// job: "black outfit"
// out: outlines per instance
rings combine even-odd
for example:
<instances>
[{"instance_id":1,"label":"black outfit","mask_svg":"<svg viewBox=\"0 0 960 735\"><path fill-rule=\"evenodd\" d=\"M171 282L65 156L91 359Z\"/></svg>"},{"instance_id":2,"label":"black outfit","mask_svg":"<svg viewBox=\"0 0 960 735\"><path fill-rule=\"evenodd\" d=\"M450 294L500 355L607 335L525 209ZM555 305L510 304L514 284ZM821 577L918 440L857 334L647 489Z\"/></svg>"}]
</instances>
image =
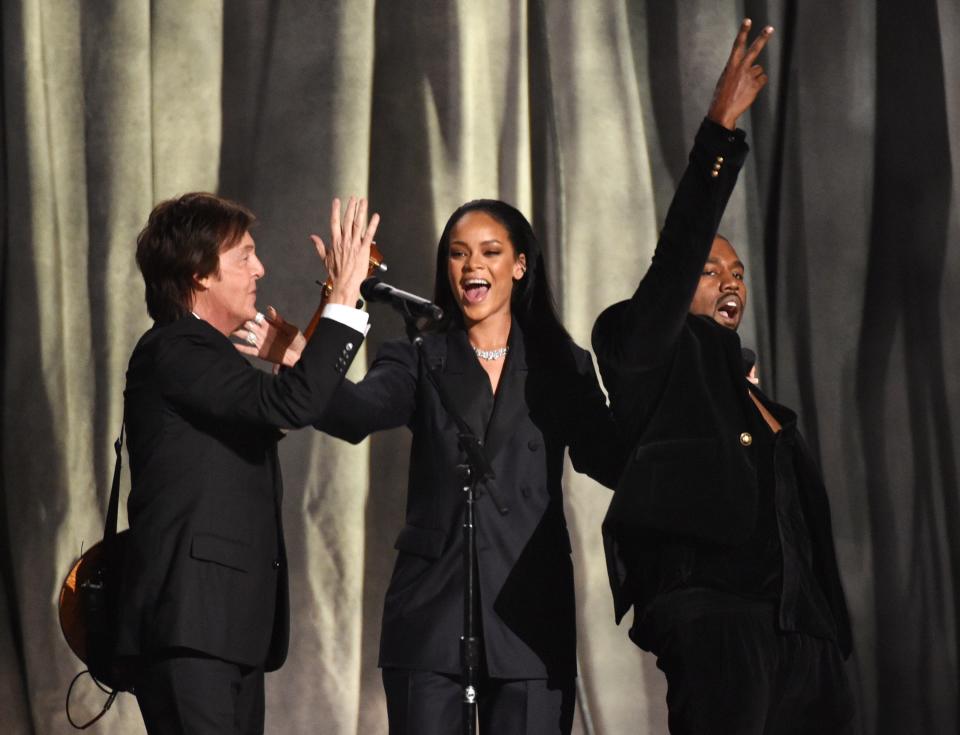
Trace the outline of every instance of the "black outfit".
<instances>
[{"instance_id":1,"label":"black outfit","mask_svg":"<svg viewBox=\"0 0 960 735\"><path fill-rule=\"evenodd\" d=\"M141 338L132 355L127 374L125 409L132 483L128 504L130 530L121 591L117 654L136 658L142 667L136 690L149 732L255 733L263 730L263 671L279 668L287 654L289 623L287 573L280 510L282 487L277 455L279 428L309 425L321 415L363 339L359 332L325 317L296 367L275 378L251 366L226 337L204 321L190 315L168 324L156 325ZM245 713L235 728L224 729L237 713ZM181 694L199 694L192 703Z\"/></svg>"},{"instance_id":2,"label":"black outfit","mask_svg":"<svg viewBox=\"0 0 960 735\"><path fill-rule=\"evenodd\" d=\"M572 714L572 685L576 672L574 589L569 537L564 516L561 481L564 449L568 447L574 467L611 486L615 481L623 454L589 354L570 342L559 346L557 358L543 359L530 348L515 320L509 338L509 349L495 396L462 328L425 336L426 362L439 368L439 375L463 417L482 441L496 477L492 484L479 487L476 514L480 619L483 639L484 675L494 680L547 680L559 691L569 692L566 706ZM425 711L419 702L391 702L392 681L411 672L432 672L456 678L460 673L459 642L463 605L462 542L463 496L455 467L464 461L453 420L447 415L414 347L403 340L384 344L364 379L355 385L346 380L318 428L356 443L373 431L407 425L413 436L409 469L406 522L394 545L399 552L384 604L379 663L384 672L392 732L458 732L459 718L444 722L431 715L410 723L405 731L395 713ZM569 724L558 726L559 713L553 712L553 729L506 730L510 732L569 732ZM502 514L491 500L490 490L509 511ZM481 728L486 728L483 718L485 688L480 688Z\"/></svg>"},{"instance_id":3,"label":"black outfit","mask_svg":"<svg viewBox=\"0 0 960 735\"><path fill-rule=\"evenodd\" d=\"M571 732L575 701L575 682L573 676L554 679L498 679L486 676L478 681L478 717L480 735L552 735ZM426 671L382 669L391 735L456 735L462 731L454 723L462 722L463 690L459 676Z\"/></svg>"},{"instance_id":4,"label":"black outfit","mask_svg":"<svg viewBox=\"0 0 960 735\"><path fill-rule=\"evenodd\" d=\"M604 542L617 620L633 605L636 617L630 636L642 647L655 653L668 678L671 732L789 732L801 722L818 722L819 732L837 732L852 715L840 658L850 653L849 624L834 553L827 497L819 472L796 427L796 415L768 399L746 380L738 334L688 311L719 222L747 151L743 137L705 120L698 133L689 164L672 203L650 267L632 298L609 307L594 324L593 343L615 417L633 449L603 524ZM822 709L820 720L785 719L780 730L773 720L805 696L804 712ZM751 390L784 428L774 435L750 398ZM806 666L816 675L788 679Z\"/></svg>"}]
</instances>

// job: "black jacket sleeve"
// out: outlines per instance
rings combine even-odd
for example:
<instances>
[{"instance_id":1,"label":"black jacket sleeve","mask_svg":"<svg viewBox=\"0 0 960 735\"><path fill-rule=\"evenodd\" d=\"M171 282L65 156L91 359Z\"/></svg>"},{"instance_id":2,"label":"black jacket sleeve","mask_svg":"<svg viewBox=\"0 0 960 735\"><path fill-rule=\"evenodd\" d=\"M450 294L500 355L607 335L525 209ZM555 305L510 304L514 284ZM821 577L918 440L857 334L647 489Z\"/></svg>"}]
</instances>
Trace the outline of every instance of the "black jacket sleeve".
<instances>
[{"instance_id":1,"label":"black jacket sleeve","mask_svg":"<svg viewBox=\"0 0 960 735\"><path fill-rule=\"evenodd\" d=\"M576 377L568 387L567 392L561 399L570 405L567 442L571 461L576 471L587 475L609 488L615 487L621 473L626 453L623 437L616 425L606 399L600 387L590 354L578 349Z\"/></svg>"},{"instance_id":2,"label":"black jacket sleeve","mask_svg":"<svg viewBox=\"0 0 960 735\"><path fill-rule=\"evenodd\" d=\"M651 265L631 299L614 304L601 314L594 326L592 344L602 368L623 371L642 371L658 366L668 359L682 328L724 210L748 151L743 131L732 132L708 120L704 120L697 134L687 167L675 193L656 247Z\"/></svg>"},{"instance_id":3,"label":"black jacket sleeve","mask_svg":"<svg viewBox=\"0 0 960 735\"><path fill-rule=\"evenodd\" d=\"M310 424L321 416L363 340L361 333L335 320L323 319L296 366L275 376L253 368L235 349L230 341L205 322L188 317L166 329L173 330L155 344L156 373L162 395L174 404L213 418L244 421L286 428L299 428Z\"/></svg>"},{"instance_id":4,"label":"black jacket sleeve","mask_svg":"<svg viewBox=\"0 0 960 735\"><path fill-rule=\"evenodd\" d=\"M418 380L418 356L414 347L406 341L386 342L380 349L365 377L358 383L345 380L315 428L352 443L357 443L373 432L410 424L416 405L416 395Z\"/></svg>"}]
</instances>

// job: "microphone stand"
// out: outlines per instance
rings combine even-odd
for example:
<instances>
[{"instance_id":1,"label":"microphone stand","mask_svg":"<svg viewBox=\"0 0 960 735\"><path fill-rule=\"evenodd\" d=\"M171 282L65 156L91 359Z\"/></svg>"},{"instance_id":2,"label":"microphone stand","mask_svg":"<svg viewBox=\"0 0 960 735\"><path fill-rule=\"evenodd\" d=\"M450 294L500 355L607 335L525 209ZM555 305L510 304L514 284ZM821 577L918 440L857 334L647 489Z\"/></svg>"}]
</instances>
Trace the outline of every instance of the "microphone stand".
<instances>
[{"instance_id":1,"label":"microphone stand","mask_svg":"<svg viewBox=\"0 0 960 735\"><path fill-rule=\"evenodd\" d=\"M482 444L456 409L434 367L428 361L416 317L403 305L394 303L404 318L408 338L415 345L429 381L437 391L442 405L457 427L459 444L466 456L466 463L458 466L464 500L463 533L464 602L463 631L460 641L460 649L463 697L462 702L462 732L466 735L476 735L477 689L480 668L481 644L476 618L478 594L475 516L476 488L477 483L493 479L494 475ZM491 492L490 497L502 515L507 511Z\"/></svg>"}]
</instances>

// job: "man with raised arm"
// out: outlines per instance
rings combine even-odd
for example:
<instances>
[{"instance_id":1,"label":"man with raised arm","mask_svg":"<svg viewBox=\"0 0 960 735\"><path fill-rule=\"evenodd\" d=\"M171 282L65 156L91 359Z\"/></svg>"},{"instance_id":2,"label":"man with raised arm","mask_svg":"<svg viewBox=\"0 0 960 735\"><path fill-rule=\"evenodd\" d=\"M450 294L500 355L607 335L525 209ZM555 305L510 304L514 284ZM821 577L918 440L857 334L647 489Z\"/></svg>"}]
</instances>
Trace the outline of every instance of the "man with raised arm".
<instances>
[{"instance_id":1,"label":"man with raised arm","mask_svg":"<svg viewBox=\"0 0 960 735\"><path fill-rule=\"evenodd\" d=\"M242 206L210 194L196 193L163 202L153 210L137 242L137 261L145 281L147 309L156 323L138 342L128 365L125 410L132 483L128 504L130 528L121 586L117 653L136 662L135 692L149 735L258 735L264 732L264 672L279 668L287 655L289 624L288 582L280 509L282 490L276 447L282 429L315 424L341 382L367 331L367 315L355 309L379 218L374 214L368 224L366 201L351 198L341 221L339 200L334 200L331 215L332 241L329 250L315 237L318 251L334 281L333 292L317 330L295 366L276 376L255 369L234 348L228 336L249 320L262 319L255 306L257 281L265 274L249 231L254 216Z\"/></svg>"},{"instance_id":2,"label":"man with raised arm","mask_svg":"<svg viewBox=\"0 0 960 735\"><path fill-rule=\"evenodd\" d=\"M748 48L749 19L741 27L671 205L650 266L633 296L604 310L594 326L593 344L616 419L633 449L603 524L604 541L617 621L633 606L632 641L657 656L657 666L666 673L670 732L675 735L721 733L836 733L848 730L854 709L842 662L850 651L850 629L834 553L828 502L820 474L797 429L797 415L768 398L748 377L737 332L746 302L745 268L729 241L715 233L747 151L744 132L736 129L737 120L751 105L768 79L755 60L774 31L766 26Z\"/></svg>"}]
</instances>

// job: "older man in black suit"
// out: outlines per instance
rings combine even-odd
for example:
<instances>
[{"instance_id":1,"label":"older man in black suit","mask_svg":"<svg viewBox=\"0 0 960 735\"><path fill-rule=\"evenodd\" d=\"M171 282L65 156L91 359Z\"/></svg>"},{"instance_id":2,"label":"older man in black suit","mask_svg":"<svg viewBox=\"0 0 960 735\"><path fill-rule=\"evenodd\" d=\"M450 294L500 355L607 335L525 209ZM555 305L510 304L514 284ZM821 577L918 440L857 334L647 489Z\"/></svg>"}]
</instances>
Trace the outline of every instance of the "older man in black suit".
<instances>
[{"instance_id":1,"label":"older man in black suit","mask_svg":"<svg viewBox=\"0 0 960 735\"><path fill-rule=\"evenodd\" d=\"M592 340L616 419L634 448L604 522L604 539L618 622L632 604L636 615L629 635L639 646L654 653L668 681L669 724L672 733L836 733L849 727L853 708L841 660L850 650L850 629L834 553L827 498L819 472L796 428L796 414L765 396L747 377L737 332L746 302L745 267L728 241L714 235L748 149L735 121L753 102L767 78L754 61L773 31L768 26L747 49L748 21L744 21L672 203L650 267L632 298L609 307L597 320Z\"/></svg>"},{"instance_id":2,"label":"older man in black suit","mask_svg":"<svg viewBox=\"0 0 960 735\"><path fill-rule=\"evenodd\" d=\"M366 202L350 200L342 223L339 200L334 200L331 222L333 238L329 251L315 238L335 283L324 317L296 366L275 377L252 367L233 347L228 336L249 320L260 318L255 306L257 281L265 274L249 231L254 216L241 206L209 194L189 194L157 205L137 241L137 258L146 286L147 307L156 324L138 342L129 364L124 404L133 485L128 502L130 532L122 582L117 653L135 659L139 671L134 690L150 735L182 733L263 733L264 724L263 672L278 668L285 659L288 642L287 576L280 509L282 487L276 449L281 427L303 427L319 419L363 340L368 317L355 309L379 216L366 220Z\"/></svg>"}]
</instances>

